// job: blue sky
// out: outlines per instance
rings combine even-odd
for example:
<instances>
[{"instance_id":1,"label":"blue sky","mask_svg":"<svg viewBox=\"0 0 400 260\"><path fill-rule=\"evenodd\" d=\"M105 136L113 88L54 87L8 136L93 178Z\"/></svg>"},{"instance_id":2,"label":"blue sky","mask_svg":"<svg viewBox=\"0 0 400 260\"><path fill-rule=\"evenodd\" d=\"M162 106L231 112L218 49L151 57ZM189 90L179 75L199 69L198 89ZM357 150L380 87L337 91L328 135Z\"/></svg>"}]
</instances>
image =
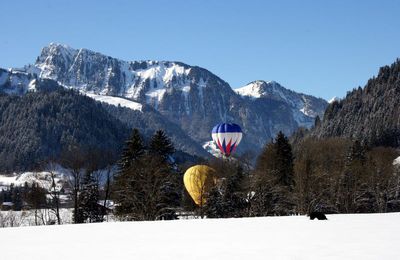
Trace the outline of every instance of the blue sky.
<instances>
[{"instance_id":1,"label":"blue sky","mask_svg":"<svg viewBox=\"0 0 400 260\"><path fill-rule=\"evenodd\" d=\"M1 1L0 6L0 67L18 67L34 62L42 47L52 42L64 43L76 48L88 48L108 55L126 60L139 60L148 59L182 61L189 64L204 67L222 78L235 88L257 79L274 80L291 89L329 99L333 96L343 97L348 90L366 83L369 78L377 73L379 67L393 63L400 54L400 1L221 1L202 0L92 1Z\"/></svg>"}]
</instances>

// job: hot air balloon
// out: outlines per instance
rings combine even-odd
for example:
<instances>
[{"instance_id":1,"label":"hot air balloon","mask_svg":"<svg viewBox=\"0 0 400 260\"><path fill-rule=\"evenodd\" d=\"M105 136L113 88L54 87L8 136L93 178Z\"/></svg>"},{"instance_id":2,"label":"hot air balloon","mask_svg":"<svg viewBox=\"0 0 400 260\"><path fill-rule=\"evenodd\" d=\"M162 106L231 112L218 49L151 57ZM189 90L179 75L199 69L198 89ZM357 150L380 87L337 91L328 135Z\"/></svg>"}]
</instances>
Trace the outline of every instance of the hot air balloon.
<instances>
[{"instance_id":1,"label":"hot air balloon","mask_svg":"<svg viewBox=\"0 0 400 260\"><path fill-rule=\"evenodd\" d=\"M239 125L236 124L222 123L217 125L212 129L212 138L224 156L228 157L233 153L240 142L242 138L242 131Z\"/></svg>"},{"instance_id":2,"label":"hot air balloon","mask_svg":"<svg viewBox=\"0 0 400 260\"><path fill-rule=\"evenodd\" d=\"M206 203L208 193L215 184L216 182L215 174L215 170L208 166L204 165L196 165L191 167L185 172L183 181L186 189L196 204L201 207Z\"/></svg>"}]
</instances>

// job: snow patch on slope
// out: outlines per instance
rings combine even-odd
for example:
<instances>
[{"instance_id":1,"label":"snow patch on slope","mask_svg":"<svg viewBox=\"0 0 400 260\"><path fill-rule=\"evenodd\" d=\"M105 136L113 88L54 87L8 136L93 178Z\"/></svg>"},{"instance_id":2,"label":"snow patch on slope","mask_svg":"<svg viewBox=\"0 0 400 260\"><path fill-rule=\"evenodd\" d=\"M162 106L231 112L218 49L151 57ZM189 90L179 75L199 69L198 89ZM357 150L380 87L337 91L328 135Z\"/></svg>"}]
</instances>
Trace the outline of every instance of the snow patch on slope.
<instances>
[{"instance_id":1,"label":"snow patch on slope","mask_svg":"<svg viewBox=\"0 0 400 260\"><path fill-rule=\"evenodd\" d=\"M125 107L134 110L142 111L142 104L123 98L110 96L93 94L89 93L85 93L87 96L97 101L109 104L111 105Z\"/></svg>"},{"instance_id":2,"label":"snow patch on slope","mask_svg":"<svg viewBox=\"0 0 400 260\"><path fill-rule=\"evenodd\" d=\"M254 98L261 98L260 87L258 84L248 83L250 84L243 86L245 87L237 88L236 87L235 92L240 95L243 96Z\"/></svg>"},{"instance_id":3,"label":"snow patch on slope","mask_svg":"<svg viewBox=\"0 0 400 260\"><path fill-rule=\"evenodd\" d=\"M339 98L335 96L331 98L328 102L329 103L333 103L335 101L340 101L340 98Z\"/></svg>"},{"instance_id":4,"label":"snow patch on slope","mask_svg":"<svg viewBox=\"0 0 400 260\"><path fill-rule=\"evenodd\" d=\"M150 86L145 94L146 98L146 103L153 105L156 109L162 100L165 94L173 89L172 84L173 81L183 77L186 78L190 71L190 68L186 70L183 66L173 63L168 66L164 63L159 63L146 69L133 72L135 78L139 79L148 79ZM185 100L187 101L187 97L186 93L188 93L190 89L190 83L183 80L177 87L176 85L174 89L182 91L185 96ZM138 94L140 94L140 91L135 91L131 90L130 93L135 93L134 99L138 99Z\"/></svg>"}]
</instances>

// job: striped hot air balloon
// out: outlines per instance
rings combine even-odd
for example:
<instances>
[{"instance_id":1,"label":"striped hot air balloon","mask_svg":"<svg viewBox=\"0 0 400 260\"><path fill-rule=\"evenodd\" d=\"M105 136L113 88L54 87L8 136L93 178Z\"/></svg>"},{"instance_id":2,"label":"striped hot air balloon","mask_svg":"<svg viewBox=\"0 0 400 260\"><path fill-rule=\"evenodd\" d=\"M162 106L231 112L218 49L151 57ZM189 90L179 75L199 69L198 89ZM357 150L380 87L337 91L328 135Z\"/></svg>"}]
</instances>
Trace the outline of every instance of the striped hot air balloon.
<instances>
[{"instance_id":1,"label":"striped hot air balloon","mask_svg":"<svg viewBox=\"0 0 400 260\"><path fill-rule=\"evenodd\" d=\"M239 125L236 124L223 123L216 125L212 130L212 138L220 150L222 154L228 157L233 153L239 144L242 138L242 131Z\"/></svg>"}]
</instances>

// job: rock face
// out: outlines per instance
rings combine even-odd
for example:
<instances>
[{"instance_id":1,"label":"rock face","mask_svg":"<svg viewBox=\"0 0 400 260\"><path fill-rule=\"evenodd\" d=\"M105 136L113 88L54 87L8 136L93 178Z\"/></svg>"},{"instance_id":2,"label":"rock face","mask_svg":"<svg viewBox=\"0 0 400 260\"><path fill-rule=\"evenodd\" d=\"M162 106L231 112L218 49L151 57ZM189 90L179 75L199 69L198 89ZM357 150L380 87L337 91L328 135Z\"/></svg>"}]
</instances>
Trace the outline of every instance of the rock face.
<instances>
[{"instance_id":1,"label":"rock face","mask_svg":"<svg viewBox=\"0 0 400 260\"><path fill-rule=\"evenodd\" d=\"M8 94L15 94L20 95L25 93L30 90L35 90L36 79L33 75L28 73L24 71L12 70L7 70L0 68L0 92Z\"/></svg>"},{"instance_id":2,"label":"rock face","mask_svg":"<svg viewBox=\"0 0 400 260\"><path fill-rule=\"evenodd\" d=\"M260 80L249 83L245 86L235 90L237 93L243 96L254 100L259 99L264 100L268 99L282 102L286 104L291 108L294 120L296 121L297 125L309 128L313 125L316 116L322 117L328 103L324 99L313 97L313 96L295 92L285 88L275 81L267 82Z\"/></svg>"},{"instance_id":3,"label":"rock face","mask_svg":"<svg viewBox=\"0 0 400 260\"><path fill-rule=\"evenodd\" d=\"M160 61L141 61L127 62L85 49L75 49L61 44L51 44L43 49L35 64L24 67L26 75L36 75L36 77L53 79L65 87L78 89L82 92L90 94L115 96L151 106L167 119L177 125L191 138L199 144L210 141L210 129L216 124L222 122L234 122L240 124L244 132L244 139L237 152L249 149L258 150L280 130L289 135L300 126L308 127L312 126L317 115L322 115L327 105L326 101L307 95L291 91L274 82L255 81L235 91L223 80L206 69L178 62Z\"/></svg>"}]
</instances>

